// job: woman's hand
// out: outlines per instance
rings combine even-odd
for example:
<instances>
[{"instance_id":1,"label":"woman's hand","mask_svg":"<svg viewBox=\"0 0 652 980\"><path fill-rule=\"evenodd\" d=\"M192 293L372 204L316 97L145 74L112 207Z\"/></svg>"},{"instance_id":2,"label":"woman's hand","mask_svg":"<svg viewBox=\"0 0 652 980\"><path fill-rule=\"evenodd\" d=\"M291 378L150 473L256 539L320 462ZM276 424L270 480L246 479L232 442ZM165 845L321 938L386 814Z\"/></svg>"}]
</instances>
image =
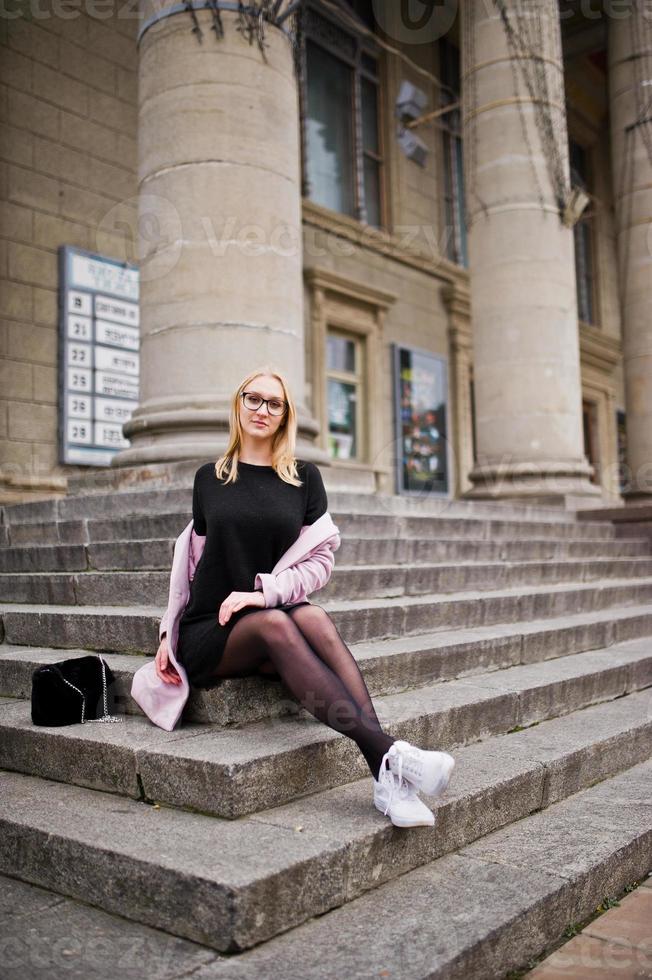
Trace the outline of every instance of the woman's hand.
<instances>
[{"instance_id":1,"label":"woman's hand","mask_svg":"<svg viewBox=\"0 0 652 980\"><path fill-rule=\"evenodd\" d=\"M228 621L233 613L247 606L265 607L265 599L262 591L242 592L235 591L230 593L220 606L218 613L218 620L221 625L225 625Z\"/></svg>"},{"instance_id":2,"label":"woman's hand","mask_svg":"<svg viewBox=\"0 0 652 980\"><path fill-rule=\"evenodd\" d=\"M181 678L176 669L169 661L169 652L167 642L167 634L161 640L155 659L156 670L158 677L167 683L172 683L181 684Z\"/></svg>"}]
</instances>

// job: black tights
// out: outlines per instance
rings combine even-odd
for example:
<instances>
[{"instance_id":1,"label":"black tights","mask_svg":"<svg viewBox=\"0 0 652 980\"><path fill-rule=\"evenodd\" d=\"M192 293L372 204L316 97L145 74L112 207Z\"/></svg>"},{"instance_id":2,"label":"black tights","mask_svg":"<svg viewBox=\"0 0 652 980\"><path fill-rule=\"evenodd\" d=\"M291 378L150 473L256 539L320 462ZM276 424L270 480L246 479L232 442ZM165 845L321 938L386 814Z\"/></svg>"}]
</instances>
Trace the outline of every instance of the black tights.
<instances>
[{"instance_id":1,"label":"black tights","mask_svg":"<svg viewBox=\"0 0 652 980\"><path fill-rule=\"evenodd\" d=\"M383 732L364 679L353 656L327 613L321 606L305 604L287 610L268 608L249 612L236 622L227 640L221 660L212 677L244 676L253 672L274 676L273 669L300 704L321 721L354 740L364 756L373 776L377 779L383 755L396 739Z\"/></svg>"}]
</instances>

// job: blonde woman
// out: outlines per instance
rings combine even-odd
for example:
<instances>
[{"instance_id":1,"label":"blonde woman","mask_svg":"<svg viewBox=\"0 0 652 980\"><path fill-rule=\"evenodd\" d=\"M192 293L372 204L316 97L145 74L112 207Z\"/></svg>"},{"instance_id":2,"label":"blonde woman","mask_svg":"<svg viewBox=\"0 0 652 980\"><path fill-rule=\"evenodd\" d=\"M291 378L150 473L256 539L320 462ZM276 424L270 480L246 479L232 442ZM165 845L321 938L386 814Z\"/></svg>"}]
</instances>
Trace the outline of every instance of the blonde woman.
<instances>
[{"instance_id":1,"label":"blonde woman","mask_svg":"<svg viewBox=\"0 0 652 980\"><path fill-rule=\"evenodd\" d=\"M193 530L206 541L191 584L189 600L180 618L176 657L185 669L191 686L211 689L224 678L257 674L280 679L292 694L314 717L357 742L374 779L374 804L398 826L433 825L435 815L416 795L417 789L437 796L445 790L455 761L448 753L422 750L383 731L358 665L326 611L314 602L303 601L267 607L259 573L269 573L281 555L292 545L304 525L310 525L328 511L327 496L319 469L311 462L294 459L297 424L295 404L284 377L266 366L246 376L233 395L230 414L230 439L224 455L196 470L193 491ZM155 661L158 676L169 683L179 683L179 674L168 660L165 633Z\"/></svg>"}]
</instances>

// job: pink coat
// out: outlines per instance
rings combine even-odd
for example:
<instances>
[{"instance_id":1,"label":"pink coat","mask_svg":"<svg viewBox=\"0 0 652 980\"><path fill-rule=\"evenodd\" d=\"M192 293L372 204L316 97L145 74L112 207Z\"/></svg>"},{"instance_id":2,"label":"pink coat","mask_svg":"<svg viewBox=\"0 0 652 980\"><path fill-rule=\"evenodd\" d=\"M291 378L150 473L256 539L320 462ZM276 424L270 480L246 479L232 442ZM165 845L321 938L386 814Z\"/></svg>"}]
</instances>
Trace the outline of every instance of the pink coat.
<instances>
[{"instance_id":1,"label":"pink coat","mask_svg":"<svg viewBox=\"0 0 652 980\"><path fill-rule=\"evenodd\" d=\"M154 660L150 660L136 671L132 679L131 695L152 722L168 731L173 730L181 715L189 694L190 687L185 669L175 658L180 618L189 600L191 583L204 548L206 537L195 534L192 518L175 541L170 581L168 605L159 626L159 639L163 632L167 632L169 659L181 678L181 684L164 682L157 674ZM311 525L304 525L295 541L281 557L270 573L257 573L253 589L262 589L266 607L310 601L307 595L325 586L330 578L334 564L334 553L340 546L341 541L338 528L327 511Z\"/></svg>"}]
</instances>

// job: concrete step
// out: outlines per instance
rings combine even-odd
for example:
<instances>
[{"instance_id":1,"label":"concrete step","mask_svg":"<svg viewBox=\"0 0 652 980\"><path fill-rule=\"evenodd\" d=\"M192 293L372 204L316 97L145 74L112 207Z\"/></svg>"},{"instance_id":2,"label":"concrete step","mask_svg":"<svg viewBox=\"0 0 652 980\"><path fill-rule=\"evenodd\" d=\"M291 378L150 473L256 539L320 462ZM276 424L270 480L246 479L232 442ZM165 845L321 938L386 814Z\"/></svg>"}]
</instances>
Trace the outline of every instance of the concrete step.
<instances>
[{"instance_id":1,"label":"concrete step","mask_svg":"<svg viewBox=\"0 0 652 980\"><path fill-rule=\"evenodd\" d=\"M372 697L400 692L435 682L471 676L520 664L535 663L561 656L607 647L632 639L652 635L652 603L564 616L522 624L502 624L420 634L416 636L353 644L349 647L361 670ZM207 690L193 688L184 709L183 721L205 722L222 727L237 726L297 712L297 707L280 681L253 675L245 678L225 678L217 687ZM31 674L39 665L88 654L89 650L28 647L7 643L0 645L0 697L31 698ZM133 673L144 663L143 656L107 654L115 678L114 711L142 715L141 709L130 695Z\"/></svg>"},{"instance_id":2,"label":"concrete step","mask_svg":"<svg viewBox=\"0 0 652 980\"><path fill-rule=\"evenodd\" d=\"M130 571L146 569L170 572L172 562L174 538L108 542L47 545L43 546L23 545L0 550L0 572L7 573L107 570L119 570ZM636 541L636 551L622 553L628 556L645 555Z\"/></svg>"},{"instance_id":3,"label":"concrete step","mask_svg":"<svg viewBox=\"0 0 652 980\"><path fill-rule=\"evenodd\" d=\"M120 980L143 980L143 962L147 963L147 980L170 980L183 976L189 977L199 967L230 958L198 943L171 936L165 932L104 911L83 901L75 900L10 876L0 874L0 933L3 937L3 965L7 980L71 980L75 977L85 980L116 980L119 971Z\"/></svg>"},{"instance_id":4,"label":"concrete step","mask_svg":"<svg viewBox=\"0 0 652 980\"><path fill-rule=\"evenodd\" d=\"M614 534L616 540L626 540L630 538L635 538L639 540L647 540L649 545L652 546L652 521L637 521L630 524L614 524Z\"/></svg>"},{"instance_id":5,"label":"concrete step","mask_svg":"<svg viewBox=\"0 0 652 980\"><path fill-rule=\"evenodd\" d=\"M629 964L641 962L645 970L645 939L641 945L643 918L652 900L652 870L624 883L609 879L610 893L596 897L595 906L577 925L581 934L568 941L568 932L556 933L549 923L543 939L537 928L539 903L536 898L521 912L529 930L528 959L519 961L519 922L512 921L513 885L511 878L499 889L491 862L483 862L487 873L476 880L456 874L457 890L444 908L431 929L423 929L435 914L430 900L434 885L440 884L449 858L438 860L436 881L428 877L427 870L408 872L397 880L401 893L387 884L345 906L357 917L352 926L345 919L346 911L335 909L252 950L225 955L201 944L180 938L41 887L0 874L0 924L11 937L8 960L15 976L20 966L29 971L30 980L65 980L81 974L85 980L115 980L116 959L120 959L120 980L142 980L142 960L147 956L148 976L159 980L184 977L270 980L277 962L287 980L304 980L299 963L305 963L307 972L322 980L324 964L333 959L354 971L350 976L364 977L369 966L376 977L392 976L407 980L436 976L447 979L459 952L464 964L464 980L484 980L483 966L490 958L494 977L500 976L502 963L517 969L507 975L530 977L531 966L539 958L544 972L554 965L558 977L567 977L574 961L576 978L586 962L591 973L605 950L618 958L617 976L624 980ZM416 927L428 935L427 945L416 955L409 937L399 950L395 936L370 967L370 957L359 952L374 948L379 919L389 935L399 914L409 935ZM471 941L469 950L456 946L445 964L438 965L438 939L455 932L462 906L476 928L463 928ZM483 903L483 911L498 909L500 914L483 918L481 930L471 904L476 899ZM374 895L387 898L379 914L373 907ZM566 903L564 910L569 924L577 907ZM465 860L461 869L468 873L473 863ZM637 803L620 799L628 809ZM558 895L553 889L548 900L554 902ZM488 950L475 951L486 940ZM548 810L552 815L560 804L555 804ZM595 909L607 910L596 917ZM545 946L532 942L533 935Z\"/></svg>"},{"instance_id":6,"label":"concrete step","mask_svg":"<svg viewBox=\"0 0 652 980\"><path fill-rule=\"evenodd\" d=\"M377 563L406 564L453 561L501 562L507 561L621 558L651 556L648 541L631 538L610 541L589 539L576 541L541 537L510 541L496 539L491 541L442 537L431 541L418 538L362 538L354 535L344 538L336 556L336 568L342 564L354 566ZM156 537L57 544L23 544L0 549L0 572L30 572L108 570L169 570L172 562L174 537Z\"/></svg>"},{"instance_id":7,"label":"concrete step","mask_svg":"<svg viewBox=\"0 0 652 980\"><path fill-rule=\"evenodd\" d=\"M0 509L0 523L10 525L112 516L126 516L133 514L161 513L176 509L190 513L193 479L192 473L181 482L152 489L142 488L84 494L2 505ZM477 501L431 498L427 495L411 497L392 494L369 494L328 489L327 468L322 468L331 512L338 511L363 515L369 513L389 516L432 515L471 517L501 521L550 522L575 526L579 523L575 512L566 510L562 507L488 501ZM605 527L605 521L597 519L583 520L582 524Z\"/></svg>"},{"instance_id":8,"label":"concrete step","mask_svg":"<svg viewBox=\"0 0 652 980\"><path fill-rule=\"evenodd\" d=\"M632 579L599 579L586 583L560 583L476 591L472 590L436 596L431 595L325 601L321 603L348 644L389 639L431 631L503 623L519 623L569 614L603 610L613 606L626 606L652 602L652 576ZM165 606L50 605L2 602L0 606L0 638L6 642L22 645L74 648L130 654L155 653L158 646L158 629Z\"/></svg>"},{"instance_id":9,"label":"concrete step","mask_svg":"<svg viewBox=\"0 0 652 980\"><path fill-rule=\"evenodd\" d=\"M440 514L430 514L426 511L409 515L394 514L381 511L343 511L332 507L328 508L343 537L412 538L436 541L440 538L452 538L486 540L527 540L531 537L544 537L559 540L615 540L614 525L603 521L568 523L560 520L532 521L502 518L483 518L446 511ZM156 537L176 537L191 517L187 500L184 506L173 510L161 507L157 510L153 507L142 513L132 510L115 513L110 509L73 518L65 517L27 522L13 522L6 524L9 543L13 546L30 544L81 543L88 541L126 541Z\"/></svg>"},{"instance_id":10,"label":"concrete step","mask_svg":"<svg viewBox=\"0 0 652 980\"><path fill-rule=\"evenodd\" d=\"M123 715L123 723L108 725L90 723L52 728L32 725L29 700L0 699L0 767L137 797L141 786L146 798L181 807L189 807L229 819L287 802L305 794L340 785L369 771L355 742L318 721L290 698L297 711L296 717L279 717L238 728L186 723L172 732L162 731L143 716ZM606 648L429 685L376 699L374 705L383 727L393 735L426 744L457 746L566 713L652 686L652 649L647 637Z\"/></svg>"},{"instance_id":11,"label":"concrete step","mask_svg":"<svg viewBox=\"0 0 652 980\"><path fill-rule=\"evenodd\" d=\"M407 565L338 565L328 583L320 592L320 598L325 601L349 598L374 599L457 593L470 590L506 588L544 584L589 582L612 579L642 579L652 577L652 557L569 559L552 561L427 563ZM0 603L33 603L82 606L91 605L121 606L141 604L144 596L154 606L165 606L168 600L170 576L168 571L141 570L135 571L88 571L76 572L0 572Z\"/></svg>"},{"instance_id":12,"label":"concrete step","mask_svg":"<svg viewBox=\"0 0 652 980\"><path fill-rule=\"evenodd\" d=\"M400 889L409 874L434 884L427 896L430 917L448 907L443 879L455 881L466 864L476 878L463 877L468 893L457 911L479 927L496 921L497 907L478 902L472 884L512 882L509 923L523 915L534 887L542 881L587 910L595 904L594 893L622 874L627 882L643 872L652 844L652 762L652 722L648 692L638 692L458 749L454 776L444 797L430 803L436 814L436 828L397 829L373 807L370 775L233 821L126 798L119 800L105 792L14 772L0 772L0 871L221 951L233 953L278 936L277 942L223 964L235 976L324 976L292 961L289 954L304 933L287 931L319 915L305 930L327 928L334 910L355 916L361 906L375 911L373 938L349 948L347 955L374 955L379 938L386 950L404 939L421 942L419 929L396 932L396 915L405 923L404 909L393 906L391 923L380 925L386 888ZM431 957L459 951L466 938L447 934L429 947ZM563 929L549 887L537 913ZM372 975L328 959L329 976ZM338 913L341 941L331 947L337 956L353 937ZM276 769L266 776L266 791L273 794ZM418 889L410 894L420 910L426 896ZM514 886L515 869L531 885ZM318 970L316 954L320 945L314 943L309 961ZM400 978L435 975L405 971L405 963ZM120 726L101 726L106 740ZM561 820L555 808L563 802L570 806ZM270 964L274 949L289 955ZM316 770L311 783L318 791Z\"/></svg>"},{"instance_id":13,"label":"concrete step","mask_svg":"<svg viewBox=\"0 0 652 980\"><path fill-rule=\"evenodd\" d=\"M185 961L192 977L249 980L281 976L287 980L323 980L325 963L330 977L389 977L401 980L481 980L526 975L532 960L564 940L570 926L588 920L605 901L618 895L634 881L649 883L652 866L652 762L647 759L470 844L380 885L351 901L251 949L199 965L200 946L188 946ZM603 956L593 950L578 963L560 962L554 975L582 980L597 976L649 977L649 957L643 947L620 949L604 944ZM441 833L446 810L438 812Z\"/></svg>"},{"instance_id":14,"label":"concrete step","mask_svg":"<svg viewBox=\"0 0 652 980\"><path fill-rule=\"evenodd\" d=\"M592 520L598 519L613 521L617 524L630 522L633 518L647 522L652 522L652 504L648 502L636 504L633 512L630 506L590 508L577 512L578 519L587 520Z\"/></svg>"}]
</instances>

